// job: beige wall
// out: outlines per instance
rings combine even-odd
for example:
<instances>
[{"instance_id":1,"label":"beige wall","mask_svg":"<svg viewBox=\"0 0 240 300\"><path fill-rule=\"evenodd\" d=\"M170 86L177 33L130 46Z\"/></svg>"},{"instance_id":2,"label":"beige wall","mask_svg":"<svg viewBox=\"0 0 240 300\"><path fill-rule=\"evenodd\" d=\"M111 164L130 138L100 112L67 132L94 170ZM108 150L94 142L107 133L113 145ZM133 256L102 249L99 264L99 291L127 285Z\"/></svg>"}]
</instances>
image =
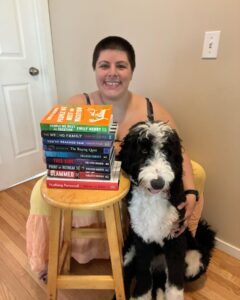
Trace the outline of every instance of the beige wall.
<instances>
[{"instance_id":1,"label":"beige wall","mask_svg":"<svg viewBox=\"0 0 240 300\"><path fill-rule=\"evenodd\" d=\"M203 0L199 1L185 0L124 0L120 1L108 0L49 0L59 102L72 95L84 91L92 91L95 87L94 74L91 69L91 56L94 45L102 38L111 34L120 35L130 40L135 48L137 56L137 67L131 89L151 98L157 98L173 115L180 128L185 145L191 157L201 163L205 167L207 174L204 215L208 220L218 231L218 237L224 241L240 249L240 175L240 129L240 0ZM219 56L217 60L201 60L204 31L221 30Z\"/></svg>"}]
</instances>

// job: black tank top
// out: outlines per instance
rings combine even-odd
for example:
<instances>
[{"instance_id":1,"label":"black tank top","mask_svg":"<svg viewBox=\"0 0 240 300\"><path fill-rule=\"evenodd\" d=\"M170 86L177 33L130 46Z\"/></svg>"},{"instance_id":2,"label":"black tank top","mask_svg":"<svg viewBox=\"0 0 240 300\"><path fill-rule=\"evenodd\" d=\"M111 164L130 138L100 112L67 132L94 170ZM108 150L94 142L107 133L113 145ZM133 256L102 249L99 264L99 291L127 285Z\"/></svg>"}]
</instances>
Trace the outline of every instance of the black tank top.
<instances>
[{"instance_id":1,"label":"black tank top","mask_svg":"<svg viewBox=\"0 0 240 300\"><path fill-rule=\"evenodd\" d=\"M153 107L151 101L150 102L149 98L144 98L146 99L147 109L147 116L149 121L154 121L154 116ZM82 93L85 95L86 99L87 106L88 105L92 104L91 103L89 95L86 93Z\"/></svg>"}]
</instances>

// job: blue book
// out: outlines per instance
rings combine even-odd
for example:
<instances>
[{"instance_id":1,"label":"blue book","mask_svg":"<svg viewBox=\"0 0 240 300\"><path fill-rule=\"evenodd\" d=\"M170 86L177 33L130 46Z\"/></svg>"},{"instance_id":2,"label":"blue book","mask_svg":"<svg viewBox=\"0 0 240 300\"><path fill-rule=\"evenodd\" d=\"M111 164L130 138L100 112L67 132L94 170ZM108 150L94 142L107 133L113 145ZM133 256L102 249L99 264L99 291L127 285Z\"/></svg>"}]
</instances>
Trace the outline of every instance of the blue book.
<instances>
[{"instance_id":1,"label":"blue book","mask_svg":"<svg viewBox=\"0 0 240 300\"><path fill-rule=\"evenodd\" d=\"M74 139L66 138L62 139L58 138L42 138L43 144L49 145L47 144L56 145L77 146L97 147L112 147L113 143L113 141L111 140L92 140L84 139L86 140L80 139Z\"/></svg>"},{"instance_id":2,"label":"blue book","mask_svg":"<svg viewBox=\"0 0 240 300\"><path fill-rule=\"evenodd\" d=\"M112 151L112 147L92 147L74 146L56 145L44 144L43 147L44 150L49 151L56 151L61 152L65 151L70 152L76 152L84 154L92 154L90 155L97 154L108 154Z\"/></svg>"},{"instance_id":3,"label":"blue book","mask_svg":"<svg viewBox=\"0 0 240 300\"><path fill-rule=\"evenodd\" d=\"M44 151L45 156L48 158L48 157L61 158L78 158L96 160L109 160L111 157L111 153L107 154L88 154L76 152L60 151Z\"/></svg>"}]
</instances>

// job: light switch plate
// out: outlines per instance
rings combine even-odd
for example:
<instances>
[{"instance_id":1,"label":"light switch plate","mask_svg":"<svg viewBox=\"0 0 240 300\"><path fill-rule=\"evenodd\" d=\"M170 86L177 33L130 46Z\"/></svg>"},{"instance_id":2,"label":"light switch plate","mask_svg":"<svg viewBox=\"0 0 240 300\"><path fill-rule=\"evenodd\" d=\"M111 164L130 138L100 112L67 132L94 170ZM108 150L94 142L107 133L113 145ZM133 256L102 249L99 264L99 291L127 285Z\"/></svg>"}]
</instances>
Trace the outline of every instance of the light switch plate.
<instances>
[{"instance_id":1,"label":"light switch plate","mask_svg":"<svg viewBox=\"0 0 240 300\"><path fill-rule=\"evenodd\" d=\"M221 31L209 31L205 32L203 49L202 54L202 58L217 58L220 36Z\"/></svg>"}]
</instances>

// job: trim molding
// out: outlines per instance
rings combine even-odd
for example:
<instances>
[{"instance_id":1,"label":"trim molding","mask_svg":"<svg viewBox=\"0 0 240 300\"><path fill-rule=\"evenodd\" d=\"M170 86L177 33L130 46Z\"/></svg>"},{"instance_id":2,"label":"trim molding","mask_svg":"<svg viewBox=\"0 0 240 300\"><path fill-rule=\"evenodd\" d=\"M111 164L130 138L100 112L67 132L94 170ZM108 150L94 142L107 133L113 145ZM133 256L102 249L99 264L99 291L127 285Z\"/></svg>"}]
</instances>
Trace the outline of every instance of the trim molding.
<instances>
[{"instance_id":1,"label":"trim molding","mask_svg":"<svg viewBox=\"0 0 240 300\"><path fill-rule=\"evenodd\" d=\"M43 172L37 174L29 178L26 178L26 179L16 183L8 187L7 188L7 189L11 188L15 186L31 180L39 177L45 176L47 175L47 171L43 171Z\"/></svg>"},{"instance_id":2,"label":"trim molding","mask_svg":"<svg viewBox=\"0 0 240 300\"><path fill-rule=\"evenodd\" d=\"M238 248L224 241L219 238L216 238L216 248L223 251L224 252L240 260L240 248Z\"/></svg>"}]
</instances>

